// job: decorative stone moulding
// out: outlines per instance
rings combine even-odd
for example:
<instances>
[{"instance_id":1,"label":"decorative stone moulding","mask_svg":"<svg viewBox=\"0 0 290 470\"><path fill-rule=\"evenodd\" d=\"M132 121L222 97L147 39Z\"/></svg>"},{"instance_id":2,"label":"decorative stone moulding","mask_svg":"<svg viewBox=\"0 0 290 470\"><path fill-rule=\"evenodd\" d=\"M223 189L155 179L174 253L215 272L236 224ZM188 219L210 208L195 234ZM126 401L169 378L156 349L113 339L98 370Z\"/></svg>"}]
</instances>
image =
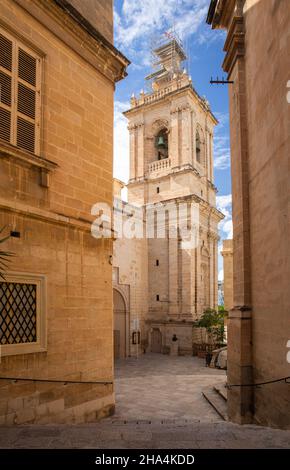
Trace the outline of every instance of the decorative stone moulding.
<instances>
[{"instance_id":1,"label":"decorative stone moulding","mask_svg":"<svg viewBox=\"0 0 290 470\"><path fill-rule=\"evenodd\" d=\"M58 37L84 58L96 69L114 83L122 79L127 75L126 68L131 62L122 54L87 21L74 7L64 0L15 0L17 3L39 21L45 24L48 29L51 29L52 33ZM50 16L52 21L48 22L48 16Z\"/></svg>"},{"instance_id":2,"label":"decorative stone moulding","mask_svg":"<svg viewBox=\"0 0 290 470\"><path fill-rule=\"evenodd\" d=\"M49 173L54 170L58 168L58 165L54 162L44 158L35 154L19 148L11 144L1 140L0 149L0 158L12 159L25 166L31 167L35 167L40 169L40 178L39 182L41 186L45 187L49 187Z\"/></svg>"}]
</instances>

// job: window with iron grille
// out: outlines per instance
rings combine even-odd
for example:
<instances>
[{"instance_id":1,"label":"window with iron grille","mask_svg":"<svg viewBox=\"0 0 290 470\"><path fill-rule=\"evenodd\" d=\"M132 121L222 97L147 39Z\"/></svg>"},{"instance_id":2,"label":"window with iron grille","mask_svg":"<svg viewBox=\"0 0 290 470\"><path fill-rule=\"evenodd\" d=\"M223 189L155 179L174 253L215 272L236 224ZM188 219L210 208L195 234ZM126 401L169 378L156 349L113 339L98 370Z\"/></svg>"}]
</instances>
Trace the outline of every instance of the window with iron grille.
<instances>
[{"instance_id":1,"label":"window with iron grille","mask_svg":"<svg viewBox=\"0 0 290 470\"><path fill-rule=\"evenodd\" d=\"M2 354L16 354L41 351L45 349L46 342L45 333L45 293L44 284L45 280L43 276L36 276L19 273L7 275L5 281L0 281L0 345Z\"/></svg>"},{"instance_id":2,"label":"window with iron grille","mask_svg":"<svg viewBox=\"0 0 290 470\"><path fill-rule=\"evenodd\" d=\"M27 150L35 154L39 155L40 151L40 91L41 58L31 50L0 27L0 138L22 149Z\"/></svg>"}]
</instances>

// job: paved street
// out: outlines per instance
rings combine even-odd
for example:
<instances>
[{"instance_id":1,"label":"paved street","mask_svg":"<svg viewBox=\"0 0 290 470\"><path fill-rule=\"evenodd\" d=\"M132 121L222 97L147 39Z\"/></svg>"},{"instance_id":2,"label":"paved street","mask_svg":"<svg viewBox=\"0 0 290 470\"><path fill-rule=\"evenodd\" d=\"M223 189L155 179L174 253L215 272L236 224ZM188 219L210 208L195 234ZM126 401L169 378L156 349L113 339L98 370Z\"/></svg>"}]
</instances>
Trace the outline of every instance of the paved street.
<instances>
[{"instance_id":1,"label":"paved street","mask_svg":"<svg viewBox=\"0 0 290 470\"><path fill-rule=\"evenodd\" d=\"M124 419L146 419L151 420L176 419L199 420L203 422L216 421L221 421L217 414L203 397L201 393L203 388L214 383L221 383L225 381L225 372L215 369L206 368L204 360L189 356L181 357L171 357L166 355L152 354L147 354L138 359L133 358L119 361L116 366L116 417Z\"/></svg>"},{"instance_id":2,"label":"paved street","mask_svg":"<svg viewBox=\"0 0 290 470\"><path fill-rule=\"evenodd\" d=\"M141 448L257 448L290 448L290 431L284 431L258 427L252 425L240 426L223 421L200 394L203 387L221 382L225 379L225 373L221 371L205 368L203 360L191 357L181 357L171 358L167 356L150 354L138 359L132 358L125 361L119 361L116 367L116 396L117 404L115 416L101 422L82 425L47 425L8 427L0 427L0 448Z\"/></svg>"}]
</instances>

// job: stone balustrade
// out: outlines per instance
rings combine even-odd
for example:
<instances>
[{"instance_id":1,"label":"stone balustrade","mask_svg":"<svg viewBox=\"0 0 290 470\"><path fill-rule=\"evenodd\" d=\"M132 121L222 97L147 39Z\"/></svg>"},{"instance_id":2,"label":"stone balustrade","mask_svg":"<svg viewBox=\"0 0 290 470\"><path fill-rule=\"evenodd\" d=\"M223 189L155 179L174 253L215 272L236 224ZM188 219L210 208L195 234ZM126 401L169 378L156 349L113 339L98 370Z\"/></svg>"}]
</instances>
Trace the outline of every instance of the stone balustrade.
<instances>
[{"instance_id":1,"label":"stone balustrade","mask_svg":"<svg viewBox=\"0 0 290 470\"><path fill-rule=\"evenodd\" d=\"M167 159L158 160L153 162L148 165L149 172L152 172L165 169L169 169L171 166L171 159L169 158L165 158Z\"/></svg>"},{"instance_id":2,"label":"stone balustrade","mask_svg":"<svg viewBox=\"0 0 290 470\"><path fill-rule=\"evenodd\" d=\"M173 80L170 85L166 87L149 94L145 94L144 92L140 93L140 97L139 98L133 97L131 99L131 108L132 108L145 104L149 104L153 102L157 101L166 95L187 85L192 82L191 81L187 75L181 79L177 80Z\"/></svg>"}]
</instances>

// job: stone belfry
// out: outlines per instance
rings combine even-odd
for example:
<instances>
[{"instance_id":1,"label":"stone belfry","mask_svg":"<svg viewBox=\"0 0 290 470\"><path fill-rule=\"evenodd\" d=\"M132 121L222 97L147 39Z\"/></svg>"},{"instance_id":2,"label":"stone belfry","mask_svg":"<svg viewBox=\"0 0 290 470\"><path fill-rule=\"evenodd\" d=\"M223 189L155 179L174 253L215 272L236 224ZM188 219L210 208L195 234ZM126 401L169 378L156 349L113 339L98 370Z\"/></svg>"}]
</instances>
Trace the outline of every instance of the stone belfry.
<instances>
[{"instance_id":1,"label":"stone belfry","mask_svg":"<svg viewBox=\"0 0 290 470\"><path fill-rule=\"evenodd\" d=\"M148 315L147 322L150 350L166 352L170 344L171 336L175 333L179 340L179 349L185 353L191 353L192 343L192 324L207 307L216 308L218 299L217 288L217 262L218 222L224 217L216 208L216 189L213 183L213 129L217 122L210 109L209 104L205 99L200 97L192 85L191 79L182 66L186 56L180 41L172 35L167 35L165 40L160 42L153 51L157 68L146 79L151 82L152 88L150 93L141 92L139 97L132 96L130 109L124 113L127 118L130 137L130 177L128 185L128 203L145 207L159 203L196 204L199 212L198 245L190 249L182 248L179 236L172 238L168 235L168 219L165 220L167 237L163 238L148 238Z\"/></svg>"}]
</instances>

